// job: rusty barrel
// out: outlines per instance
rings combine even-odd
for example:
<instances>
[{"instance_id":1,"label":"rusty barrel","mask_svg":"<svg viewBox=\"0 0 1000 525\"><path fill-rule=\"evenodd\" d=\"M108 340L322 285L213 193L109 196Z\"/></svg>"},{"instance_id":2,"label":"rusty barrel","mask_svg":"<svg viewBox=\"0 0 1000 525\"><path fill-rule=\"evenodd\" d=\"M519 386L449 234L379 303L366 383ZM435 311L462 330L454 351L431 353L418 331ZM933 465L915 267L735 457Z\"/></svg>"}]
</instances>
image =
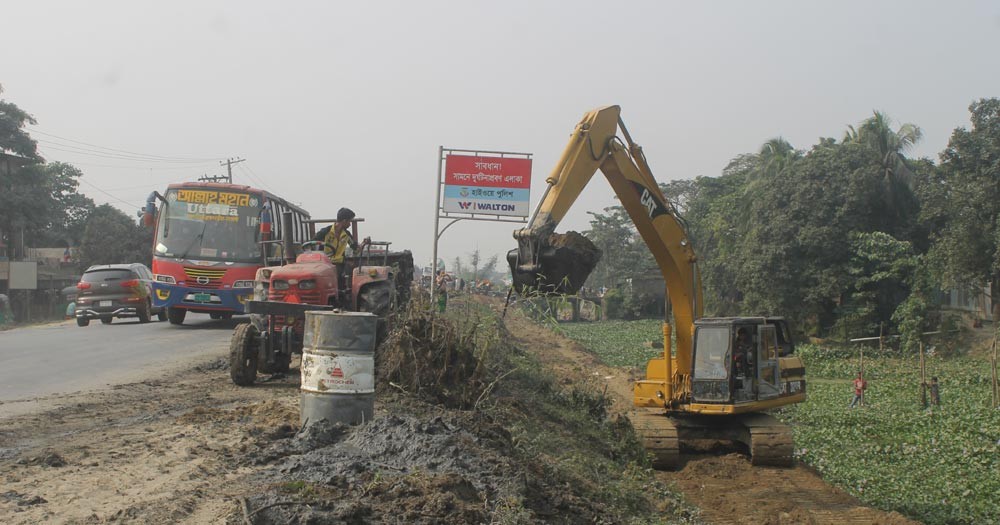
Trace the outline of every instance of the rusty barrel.
<instances>
[{"instance_id":1,"label":"rusty barrel","mask_svg":"<svg viewBox=\"0 0 1000 525\"><path fill-rule=\"evenodd\" d=\"M304 344L301 365L301 421L303 425L323 419L348 424L360 424L371 420L374 413L375 390L374 357L378 317L370 313L351 312L308 311L305 318Z\"/></svg>"}]
</instances>

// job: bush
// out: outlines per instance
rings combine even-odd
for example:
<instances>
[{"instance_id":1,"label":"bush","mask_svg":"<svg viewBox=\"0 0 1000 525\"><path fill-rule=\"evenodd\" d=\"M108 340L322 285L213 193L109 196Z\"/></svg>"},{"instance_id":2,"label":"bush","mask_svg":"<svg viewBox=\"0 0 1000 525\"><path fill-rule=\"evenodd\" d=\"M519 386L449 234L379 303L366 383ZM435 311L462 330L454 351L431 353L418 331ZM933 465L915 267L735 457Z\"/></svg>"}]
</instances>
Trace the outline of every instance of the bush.
<instances>
[{"instance_id":1,"label":"bush","mask_svg":"<svg viewBox=\"0 0 1000 525\"><path fill-rule=\"evenodd\" d=\"M624 319L624 295L617 289L613 288L608 290L607 290L603 297L602 305L607 319Z\"/></svg>"}]
</instances>

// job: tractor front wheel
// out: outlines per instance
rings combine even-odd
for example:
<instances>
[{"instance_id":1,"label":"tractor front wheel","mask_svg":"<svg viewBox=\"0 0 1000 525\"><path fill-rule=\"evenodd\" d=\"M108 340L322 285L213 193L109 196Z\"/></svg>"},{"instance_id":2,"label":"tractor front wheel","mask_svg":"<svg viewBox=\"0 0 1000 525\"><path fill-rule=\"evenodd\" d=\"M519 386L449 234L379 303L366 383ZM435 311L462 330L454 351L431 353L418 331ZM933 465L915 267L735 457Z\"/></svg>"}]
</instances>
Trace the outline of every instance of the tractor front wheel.
<instances>
[{"instance_id":1,"label":"tractor front wheel","mask_svg":"<svg viewBox=\"0 0 1000 525\"><path fill-rule=\"evenodd\" d=\"M258 361L258 345L257 329L251 324L245 323L237 326L231 340L229 361L231 378L234 384L241 386L251 386L255 383Z\"/></svg>"}]
</instances>

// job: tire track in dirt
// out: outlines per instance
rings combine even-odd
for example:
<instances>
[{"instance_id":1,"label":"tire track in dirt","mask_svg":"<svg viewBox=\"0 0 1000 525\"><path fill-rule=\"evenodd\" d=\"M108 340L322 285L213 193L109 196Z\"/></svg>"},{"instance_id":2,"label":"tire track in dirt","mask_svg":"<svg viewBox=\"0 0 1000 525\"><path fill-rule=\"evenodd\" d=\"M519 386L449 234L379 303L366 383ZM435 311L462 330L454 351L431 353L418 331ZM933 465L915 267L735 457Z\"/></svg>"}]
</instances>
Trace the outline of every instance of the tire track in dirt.
<instances>
[{"instance_id":1,"label":"tire track in dirt","mask_svg":"<svg viewBox=\"0 0 1000 525\"><path fill-rule=\"evenodd\" d=\"M683 458L684 466L676 472L657 472L658 479L680 490L688 501L701 509L703 519L711 523L740 525L759 524L809 524L822 525L859 524L910 525L919 523L894 512L887 512L864 506L856 498L826 483L813 471L801 464L789 469L752 466L746 457L734 453L721 456L696 456ZM614 399L613 412L626 413L631 409L632 395L631 383L643 371L609 367L602 364L596 356L577 343L529 319L518 308L510 307L504 322L519 344L533 352L542 362L557 372L564 384L600 381ZM486 298L479 299L501 309L502 302Z\"/></svg>"}]
</instances>

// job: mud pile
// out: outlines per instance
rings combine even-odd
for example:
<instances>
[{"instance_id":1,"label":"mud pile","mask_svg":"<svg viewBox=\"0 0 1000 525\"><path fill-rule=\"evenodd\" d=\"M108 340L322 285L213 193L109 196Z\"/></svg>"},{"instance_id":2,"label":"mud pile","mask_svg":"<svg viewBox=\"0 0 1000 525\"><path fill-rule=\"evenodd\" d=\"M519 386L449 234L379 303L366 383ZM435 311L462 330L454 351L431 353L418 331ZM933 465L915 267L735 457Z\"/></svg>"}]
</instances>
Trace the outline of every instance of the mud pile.
<instances>
[{"instance_id":1,"label":"mud pile","mask_svg":"<svg viewBox=\"0 0 1000 525\"><path fill-rule=\"evenodd\" d=\"M522 295L543 294L574 294L578 292L602 256L602 252L588 239L578 232L570 231L563 234L551 234L540 249L538 259L539 267L529 272L516 267L526 262L508 259L511 267L515 289Z\"/></svg>"},{"instance_id":2,"label":"mud pile","mask_svg":"<svg viewBox=\"0 0 1000 525\"><path fill-rule=\"evenodd\" d=\"M244 512L254 524L303 523L479 523L516 518L517 522L552 521L569 523L600 522L607 513L601 503L589 501L544 475L542 468L517 459L510 434L499 423L481 412L457 411L436 415L424 413L430 406L409 405L401 399L400 404L363 427L347 427L322 421L288 439L278 439L255 456L257 461L271 465L258 478L269 490L247 498Z\"/></svg>"}]
</instances>

